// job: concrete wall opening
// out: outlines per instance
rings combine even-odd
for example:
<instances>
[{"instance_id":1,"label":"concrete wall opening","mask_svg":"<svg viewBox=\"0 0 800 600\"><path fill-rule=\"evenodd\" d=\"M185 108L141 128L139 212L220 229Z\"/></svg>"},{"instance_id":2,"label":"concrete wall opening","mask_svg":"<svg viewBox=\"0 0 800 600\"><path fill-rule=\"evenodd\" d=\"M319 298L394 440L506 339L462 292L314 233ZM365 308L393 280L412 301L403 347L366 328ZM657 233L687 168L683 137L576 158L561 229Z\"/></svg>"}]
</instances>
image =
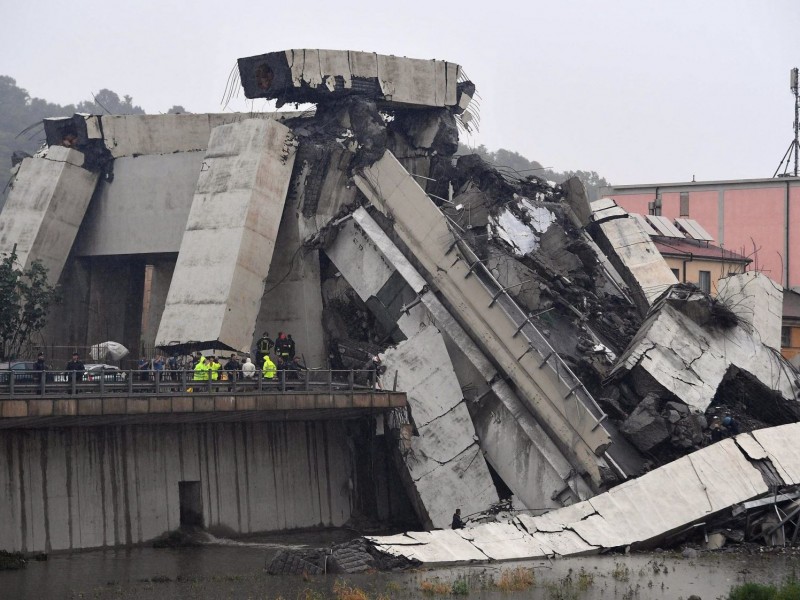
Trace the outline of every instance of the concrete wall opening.
<instances>
[{"instance_id":1,"label":"concrete wall opening","mask_svg":"<svg viewBox=\"0 0 800 600\"><path fill-rule=\"evenodd\" d=\"M187 526L194 527L203 527L203 521L202 498L200 483L199 481L179 481L179 490L180 520L181 527Z\"/></svg>"}]
</instances>

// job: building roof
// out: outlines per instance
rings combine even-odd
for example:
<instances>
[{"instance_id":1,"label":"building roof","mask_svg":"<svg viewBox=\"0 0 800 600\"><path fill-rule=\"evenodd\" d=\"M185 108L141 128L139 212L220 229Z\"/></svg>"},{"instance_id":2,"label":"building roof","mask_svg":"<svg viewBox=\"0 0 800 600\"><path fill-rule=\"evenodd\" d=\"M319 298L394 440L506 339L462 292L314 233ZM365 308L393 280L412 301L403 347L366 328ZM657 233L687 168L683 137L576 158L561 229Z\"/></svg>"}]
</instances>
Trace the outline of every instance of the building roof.
<instances>
[{"instance_id":1,"label":"building roof","mask_svg":"<svg viewBox=\"0 0 800 600\"><path fill-rule=\"evenodd\" d=\"M663 183L651 183L616 185L601 188L601 195L612 195L616 191L647 189L658 188L678 188L711 187L744 185L763 184L774 184L778 185L788 183L796 184L800 182L800 177L795 177L790 177L763 178L751 179L742 179L698 181Z\"/></svg>"},{"instance_id":2,"label":"building roof","mask_svg":"<svg viewBox=\"0 0 800 600\"><path fill-rule=\"evenodd\" d=\"M705 242L686 238L682 239L669 237L657 236L651 236L654 243L661 254L667 256L673 256L682 257L691 255L694 259L701 258L714 261L737 262L745 264L752 262L752 259L742 255Z\"/></svg>"}]
</instances>

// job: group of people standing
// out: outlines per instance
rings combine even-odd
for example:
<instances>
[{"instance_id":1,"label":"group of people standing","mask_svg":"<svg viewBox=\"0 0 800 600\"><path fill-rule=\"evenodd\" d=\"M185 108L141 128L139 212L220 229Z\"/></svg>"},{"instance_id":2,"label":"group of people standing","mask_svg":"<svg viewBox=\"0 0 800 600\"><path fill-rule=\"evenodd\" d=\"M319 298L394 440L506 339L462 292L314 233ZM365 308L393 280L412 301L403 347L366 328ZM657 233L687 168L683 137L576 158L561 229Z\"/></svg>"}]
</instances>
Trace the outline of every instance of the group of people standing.
<instances>
[{"instance_id":1,"label":"group of people standing","mask_svg":"<svg viewBox=\"0 0 800 600\"><path fill-rule=\"evenodd\" d=\"M284 332L279 332L277 338L273 341L270 337L268 332L264 332L257 342L255 352L257 363L261 368L263 377L270 380L275 379L280 371L286 371L286 379L299 379L299 373L307 369L296 352L296 344L291 335ZM274 350L274 362L270 355Z\"/></svg>"}]
</instances>

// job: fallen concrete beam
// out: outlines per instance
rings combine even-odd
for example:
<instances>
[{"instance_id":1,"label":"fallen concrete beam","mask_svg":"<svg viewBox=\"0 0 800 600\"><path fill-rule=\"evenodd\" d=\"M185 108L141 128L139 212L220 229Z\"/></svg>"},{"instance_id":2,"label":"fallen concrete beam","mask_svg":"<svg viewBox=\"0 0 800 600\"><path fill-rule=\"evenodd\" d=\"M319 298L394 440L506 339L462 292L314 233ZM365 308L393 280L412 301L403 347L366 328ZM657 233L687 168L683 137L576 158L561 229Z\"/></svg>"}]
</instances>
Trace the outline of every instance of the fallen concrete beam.
<instances>
[{"instance_id":1,"label":"fallen concrete beam","mask_svg":"<svg viewBox=\"0 0 800 600\"><path fill-rule=\"evenodd\" d=\"M447 350L462 389L472 390L469 408L481 448L487 460L523 505L533 507L556 507L592 496L591 484L577 475L567 459L545 432L508 384L499 376L497 370L428 287L424 279L364 208L359 208L342 227L334 241L326 247L326 253L362 299L370 308L384 312L387 318L395 320L400 331L408 337L413 335L423 323L435 323L444 336ZM382 290L392 287L391 299L399 297L402 303L386 306L380 299L386 297ZM398 273L407 284L407 289L398 292L395 279Z\"/></svg>"},{"instance_id":2,"label":"fallen concrete beam","mask_svg":"<svg viewBox=\"0 0 800 600\"><path fill-rule=\"evenodd\" d=\"M24 159L11 184L11 189L0 218L0 253L9 253L15 246L19 263L26 270L37 259L48 269L48 278L51 283L57 283L70 252L99 177L98 173L83 168L84 156L77 150L60 146L51 146L34 157Z\"/></svg>"},{"instance_id":3,"label":"fallen concrete beam","mask_svg":"<svg viewBox=\"0 0 800 600\"><path fill-rule=\"evenodd\" d=\"M241 82L247 98L262 98L278 99L280 104L291 102L312 102L358 94L395 106L422 107L447 107L461 113L468 105L474 90L473 84L459 84L460 68L457 64L444 61L412 59L364 52L310 49L294 49L238 59Z\"/></svg>"},{"instance_id":4,"label":"fallen concrete beam","mask_svg":"<svg viewBox=\"0 0 800 600\"><path fill-rule=\"evenodd\" d=\"M264 289L264 280L268 274L295 155L295 140L288 128L274 121L252 119L214 129L204 161L207 168L201 171L157 336L158 343L197 341L238 350L249 349Z\"/></svg>"},{"instance_id":5,"label":"fallen concrete beam","mask_svg":"<svg viewBox=\"0 0 800 600\"><path fill-rule=\"evenodd\" d=\"M794 442L800 434L800 422L739 435L688 455L586 501L536 517L521 516L506 523L483 524L455 532L469 544L452 543L453 531L431 532L422 537L415 533L367 538L378 549L386 553L432 564L474 562L477 550L491 560L529 559L553 556L574 556L621 548L646 549L656 547L668 536L699 522L705 522L741 503L773 493L755 461L766 462L775 470L782 485L793 486L800 484L800 452Z\"/></svg>"},{"instance_id":6,"label":"fallen concrete beam","mask_svg":"<svg viewBox=\"0 0 800 600\"><path fill-rule=\"evenodd\" d=\"M563 363L544 338L533 326L527 317L500 289L467 246L451 231L443 214L388 150L382 159L355 176L356 185L378 209L393 221L395 231L427 272L429 283L437 288L449 307L482 348L511 380L539 421L582 473L586 473L596 486L602 485L601 458L610 443L610 437L600 422L604 415L580 382Z\"/></svg>"}]
</instances>

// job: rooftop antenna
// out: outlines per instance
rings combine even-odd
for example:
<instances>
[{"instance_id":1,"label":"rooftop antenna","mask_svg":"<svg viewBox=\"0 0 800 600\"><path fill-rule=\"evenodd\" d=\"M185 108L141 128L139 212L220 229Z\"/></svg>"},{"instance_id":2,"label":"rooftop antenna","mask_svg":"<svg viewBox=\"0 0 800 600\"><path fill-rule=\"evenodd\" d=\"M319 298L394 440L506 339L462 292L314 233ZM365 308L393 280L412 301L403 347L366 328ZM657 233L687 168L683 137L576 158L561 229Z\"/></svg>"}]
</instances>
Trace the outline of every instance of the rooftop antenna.
<instances>
[{"instance_id":1,"label":"rooftop antenna","mask_svg":"<svg viewBox=\"0 0 800 600\"><path fill-rule=\"evenodd\" d=\"M800 101L798 68L796 67L790 70L790 88L795 100L794 137L773 176L776 177L798 176L798 165L800 158ZM793 155L794 165L793 173L788 173L789 165ZM783 173L778 174L784 164L785 163Z\"/></svg>"}]
</instances>

